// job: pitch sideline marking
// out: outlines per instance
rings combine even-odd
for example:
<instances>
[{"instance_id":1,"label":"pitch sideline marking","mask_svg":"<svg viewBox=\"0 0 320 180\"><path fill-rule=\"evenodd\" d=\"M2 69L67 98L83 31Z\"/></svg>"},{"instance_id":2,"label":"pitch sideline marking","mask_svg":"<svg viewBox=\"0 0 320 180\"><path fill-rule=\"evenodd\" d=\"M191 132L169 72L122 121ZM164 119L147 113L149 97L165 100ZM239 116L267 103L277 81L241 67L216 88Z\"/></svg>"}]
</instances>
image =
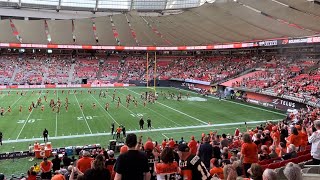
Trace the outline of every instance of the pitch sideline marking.
<instances>
[{"instance_id":1,"label":"pitch sideline marking","mask_svg":"<svg viewBox=\"0 0 320 180\"><path fill-rule=\"evenodd\" d=\"M58 114L57 116L58 113L56 113L56 121L55 134L55 138L57 135L57 130L58 128L57 129L58 125L58 117L57 119ZM56 96L57 94L56 98L58 99L58 91L55 92L57 92Z\"/></svg>"},{"instance_id":2,"label":"pitch sideline marking","mask_svg":"<svg viewBox=\"0 0 320 180\"><path fill-rule=\"evenodd\" d=\"M176 124L177 125L182 126L182 125L166 117L161 114L146 106L146 108L147 108L153 112L157 114L170 121ZM119 91L120 94L124 95L126 94L124 94L120 92ZM143 104L141 103L139 102L139 104Z\"/></svg>"},{"instance_id":3,"label":"pitch sideline marking","mask_svg":"<svg viewBox=\"0 0 320 180\"><path fill-rule=\"evenodd\" d=\"M235 123L231 123L217 124L207 125L193 126L189 126L170 128L162 128L147 130L139 130L129 131L126 133L142 133L155 132L168 131L175 130L192 129L203 128L218 127L229 126L240 125L244 125L245 122L237 122ZM106 136L110 135L110 132L106 133L102 133L90 134L72 135L64 136L51 137L50 139L56 140L65 139L80 138L85 137L89 137ZM25 139L7 140L3 141L3 143L16 143L23 142L38 141L43 139L41 138L33 138L29 139ZM275 120L256 121L252 121L246 122L247 126L249 124L256 124L263 123L267 121L278 121L283 119L277 119Z\"/></svg>"},{"instance_id":4,"label":"pitch sideline marking","mask_svg":"<svg viewBox=\"0 0 320 180\"><path fill-rule=\"evenodd\" d=\"M80 109L84 119L91 134L93 134L90 127L84 114L83 111L80 106L78 99L74 93L74 95L76 100L78 104L79 108Z\"/></svg>"},{"instance_id":5,"label":"pitch sideline marking","mask_svg":"<svg viewBox=\"0 0 320 180\"><path fill-rule=\"evenodd\" d=\"M18 139L21 134L29 119L34 109L33 107L27 118L25 122L18 135L16 139L17 141ZM38 98L37 98L38 100L41 96L42 94L42 90Z\"/></svg>"},{"instance_id":6,"label":"pitch sideline marking","mask_svg":"<svg viewBox=\"0 0 320 180\"><path fill-rule=\"evenodd\" d=\"M189 115L176 109L166 105L157 101L155 102L157 103L172 110L184 115L188 117L198 121L204 124L208 125L209 124L199 119ZM132 92L136 94L138 94L138 93L127 88L123 88L125 89Z\"/></svg>"},{"instance_id":7,"label":"pitch sideline marking","mask_svg":"<svg viewBox=\"0 0 320 180\"><path fill-rule=\"evenodd\" d=\"M116 122L117 125L120 125L111 115L108 111L106 111L98 100L91 94L91 95L95 100L96 101L97 101L100 106L103 110L105 112L106 112L113 121Z\"/></svg>"}]
</instances>

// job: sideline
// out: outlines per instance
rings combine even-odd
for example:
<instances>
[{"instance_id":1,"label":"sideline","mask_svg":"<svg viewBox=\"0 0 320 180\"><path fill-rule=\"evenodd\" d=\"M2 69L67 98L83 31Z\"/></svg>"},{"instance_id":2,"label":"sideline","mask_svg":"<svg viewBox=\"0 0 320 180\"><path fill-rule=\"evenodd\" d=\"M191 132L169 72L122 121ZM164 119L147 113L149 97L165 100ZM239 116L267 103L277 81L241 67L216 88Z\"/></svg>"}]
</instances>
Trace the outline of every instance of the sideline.
<instances>
[{"instance_id":1,"label":"sideline","mask_svg":"<svg viewBox=\"0 0 320 180\"><path fill-rule=\"evenodd\" d=\"M202 128L217 127L231 126L238 125L243 125L246 123L244 122L237 122L233 123L228 123L218 124L206 125L194 126L190 126L167 128L162 128L147 130L141 130L127 131L127 133L147 133L152 132L171 131L175 130L194 129ZM91 134L73 135L63 136L49 137L50 140L71 139L76 138L89 137L106 136L110 136L110 132L106 133L99 133ZM43 138L32 138L28 139L24 139L10 140L6 140L2 142L8 144L12 143L27 142L32 142L36 141L43 140ZM267 121L278 121L283 119L277 119L275 120L253 121L246 122L247 126L249 124L255 124L264 123Z\"/></svg>"}]
</instances>

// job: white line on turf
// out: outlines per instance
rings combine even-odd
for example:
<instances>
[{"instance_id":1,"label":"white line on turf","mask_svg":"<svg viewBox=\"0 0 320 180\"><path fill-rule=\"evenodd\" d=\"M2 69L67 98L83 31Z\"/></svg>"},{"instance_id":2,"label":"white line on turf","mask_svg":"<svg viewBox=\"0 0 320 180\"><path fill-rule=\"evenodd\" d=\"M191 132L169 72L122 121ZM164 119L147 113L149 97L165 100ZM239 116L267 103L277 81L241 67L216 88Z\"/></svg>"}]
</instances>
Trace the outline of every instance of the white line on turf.
<instances>
[{"instance_id":1,"label":"white line on turf","mask_svg":"<svg viewBox=\"0 0 320 180\"><path fill-rule=\"evenodd\" d=\"M91 128L90 127L84 114L83 111L80 106L78 99L74 93L74 96L78 104L79 108L81 111L82 115L84 119L91 134L92 134Z\"/></svg>"},{"instance_id":2,"label":"white line on turf","mask_svg":"<svg viewBox=\"0 0 320 180\"><path fill-rule=\"evenodd\" d=\"M57 136L58 122L58 117L57 119L58 113L56 113L56 117L55 126L55 138ZM58 91L55 92L57 92L56 96L57 94L56 98L58 99Z\"/></svg>"},{"instance_id":3,"label":"white line on turf","mask_svg":"<svg viewBox=\"0 0 320 180\"><path fill-rule=\"evenodd\" d=\"M166 105L157 101L155 102L165 107L177 112L186 116L193 119L198 121L204 124L209 124L199 119L189 115L176 109ZM138 93L127 88L124 89L127 89L129 91L134 92L132 93L138 94Z\"/></svg>"},{"instance_id":4,"label":"white line on turf","mask_svg":"<svg viewBox=\"0 0 320 180\"><path fill-rule=\"evenodd\" d=\"M163 136L167 139L169 139L168 135L167 137L163 132L162 135Z\"/></svg>"},{"instance_id":5,"label":"white line on turf","mask_svg":"<svg viewBox=\"0 0 320 180\"><path fill-rule=\"evenodd\" d=\"M21 95L20 98L19 98L9 107L13 108L16 103L23 97ZM4 114L7 114L5 113L9 111L5 111Z\"/></svg>"},{"instance_id":6,"label":"white line on turf","mask_svg":"<svg viewBox=\"0 0 320 180\"><path fill-rule=\"evenodd\" d=\"M146 108L157 114L162 117L172 122L177 125L182 126L182 125L166 117L161 114L146 106ZM119 91L118 91L120 94L124 95L126 94L124 94ZM143 103L138 103L141 104Z\"/></svg>"},{"instance_id":7,"label":"white line on turf","mask_svg":"<svg viewBox=\"0 0 320 180\"><path fill-rule=\"evenodd\" d=\"M172 131L176 130L193 129L205 128L218 127L230 126L241 125L245 125L245 122L235 122L237 123L232 123L216 124L208 125L192 126L188 126L172 128L162 128L147 130L141 130L129 131L126 133L146 133L153 132ZM54 140L65 139L80 138L85 137L89 137L106 136L110 135L110 132L106 133L104 133L88 134L74 135L68 136L64 136L50 137L50 139ZM8 140L2 142L4 143L10 143L27 142L41 140L41 136L40 138L25 139L13 140ZM276 119L278 120L274 120L256 121L252 121L246 122L247 125L251 124L255 124L264 123L267 121L278 121L283 119Z\"/></svg>"},{"instance_id":8,"label":"white line on turf","mask_svg":"<svg viewBox=\"0 0 320 180\"><path fill-rule=\"evenodd\" d=\"M25 124L24 122L23 126L18 134L17 138L15 139L18 140L18 139L21 134L29 119L34 109L33 107L27 118L25 121ZM41 97L42 91L41 92L38 98L36 99L39 99Z\"/></svg>"},{"instance_id":9,"label":"white line on turf","mask_svg":"<svg viewBox=\"0 0 320 180\"><path fill-rule=\"evenodd\" d=\"M285 116L285 114L274 111L269 110L253 106L252 106L245 104L232 101L224 99L220 99L223 101L239 105L252 108L254 109L258 109L259 110L268 112L276 114ZM191 93L199 95L198 93L192 91L184 90L186 89L175 88L181 90L188 92L192 92ZM211 96L207 96L210 98L215 99L219 99L219 98Z\"/></svg>"},{"instance_id":10,"label":"white line on turf","mask_svg":"<svg viewBox=\"0 0 320 180\"><path fill-rule=\"evenodd\" d=\"M91 95L100 106L104 112L106 112L107 115L118 125L120 125L111 115L108 111L106 111L98 100L91 94Z\"/></svg>"}]
</instances>

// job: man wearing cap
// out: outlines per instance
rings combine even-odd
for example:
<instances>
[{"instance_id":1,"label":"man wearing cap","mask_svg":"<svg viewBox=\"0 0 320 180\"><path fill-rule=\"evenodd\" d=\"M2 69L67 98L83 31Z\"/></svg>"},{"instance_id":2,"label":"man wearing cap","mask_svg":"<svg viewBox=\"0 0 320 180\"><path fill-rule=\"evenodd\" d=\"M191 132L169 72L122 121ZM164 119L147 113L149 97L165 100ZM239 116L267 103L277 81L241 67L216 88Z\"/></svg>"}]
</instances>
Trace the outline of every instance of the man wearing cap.
<instances>
[{"instance_id":1,"label":"man wearing cap","mask_svg":"<svg viewBox=\"0 0 320 180\"><path fill-rule=\"evenodd\" d=\"M150 174L148 165L148 161L147 157L145 153L137 150L136 147L138 143L137 138L138 137L134 134L128 134L126 138L126 144L128 147L128 152L123 153L118 156L114 169L116 173L115 178L115 180L150 180Z\"/></svg>"},{"instance_id":2,"label":"man wearing cap","mask_svg":"<svg viewBox=\"0 0 320 180\"><path fill-rule=\"evenodd\" d=\"M308 139L309 143L312 143L311 150L311 154L313 158L313 164L316 165L320 165L320 133L320 120L316 120L315 122L314 120L314 126L316 129L316 131L312 132L312 129L309 129L308 135Z\"/></svg>"},{"instance_id":3,"label":"man wearing cap","mask_svg":"<svg viewBox=\"0 0 320 180\"><path fill-rule=\"evenodd\" d=\"M212 178L212 177L205 166L203 162L201 161L199 156L193 155L191 154L190 149L187 145L188 144L180 144L178 147L178 154L180 158L179 165L181 169L181 178L179 179L201 180L207 180Z\"/></svg>"},{"instance_id":4,"label":"man wearing cap","mask_svg":"<svg viewBox=\"0 0 320 180\"><path fill-rule=\"evenodd\" d=\"M85 171L91 168L91 164L94 159L92 158L91 157L89 152L87 151L83 151L83 157L78 160L77 165L78 170L82 172L83 173L85 173Z\"/></svg>"},{"instance_id":5,"label":"man wearing cap","mask_svg":"<svg viewBox=\"0 0 320 180\"><path fill-rule=\"evenodd\" d=\"M106 159L105 164L106 167L109 171L111 175L111 179L114 179L115 175L114 168L115 162L116 164L116 159L114 157L114 152L113 150L109 150L108 152L107 150L107 153L109 157L110 158Z\"/></svg>"}]
</instances>

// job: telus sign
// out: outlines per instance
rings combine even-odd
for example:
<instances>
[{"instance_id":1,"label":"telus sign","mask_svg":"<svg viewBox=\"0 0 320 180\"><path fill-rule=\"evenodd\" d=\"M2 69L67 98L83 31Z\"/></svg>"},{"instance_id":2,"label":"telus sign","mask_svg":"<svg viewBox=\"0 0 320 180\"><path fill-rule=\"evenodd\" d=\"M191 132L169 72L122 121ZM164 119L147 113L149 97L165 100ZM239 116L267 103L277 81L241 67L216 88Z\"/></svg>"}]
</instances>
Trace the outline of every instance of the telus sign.
<instances>
[{"instance_id":1,"label":"telus sign","mask_svg":"<svg viewBox=\"0 0 320 180\"><path fill-rule=\"evenodd\" d=\"M278 105L282 105L287 107L294 108L296 107L296 103L295 102L287 101L289 100L284 100L277 98L278 99L274 99L273 98L272 103L277 106Z\"/></svg>"}]
</instances>

